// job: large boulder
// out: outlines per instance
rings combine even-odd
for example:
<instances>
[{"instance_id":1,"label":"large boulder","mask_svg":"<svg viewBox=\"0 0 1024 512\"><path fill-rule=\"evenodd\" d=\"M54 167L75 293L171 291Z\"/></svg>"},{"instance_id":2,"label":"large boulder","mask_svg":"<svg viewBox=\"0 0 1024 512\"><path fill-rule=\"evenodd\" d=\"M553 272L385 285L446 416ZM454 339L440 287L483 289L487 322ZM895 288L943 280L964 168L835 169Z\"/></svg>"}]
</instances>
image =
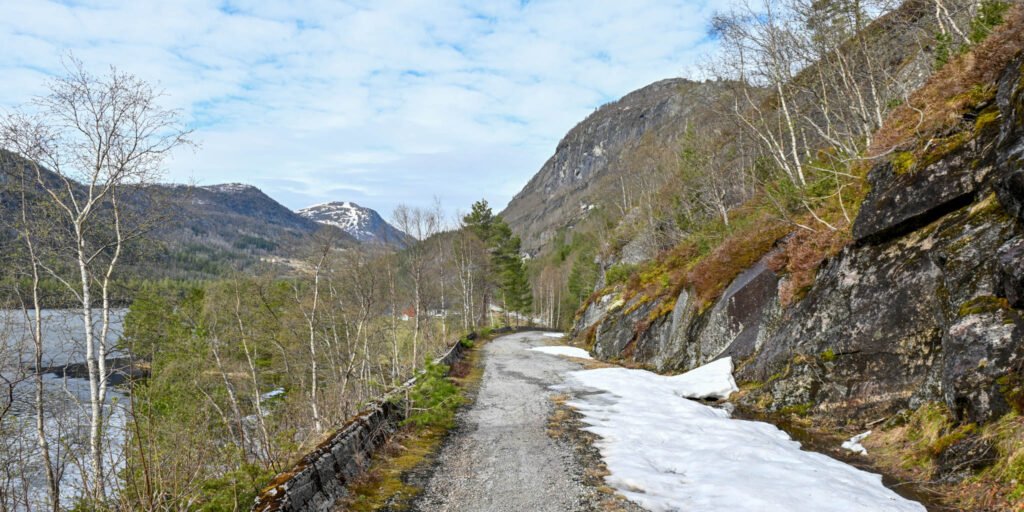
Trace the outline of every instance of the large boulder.
<instances>
[{"instance_id":1,"label":"large boulder","mask_svg":"<svg viewBox=\"0 0 1024 512\"><path fill-rule=\"evenodd\" d=\"M997 275L997 294L1007 300L1010 306L1019 309L1024 309L1024 237L1019 237L1009 241L1000 248L996 255Z\"/></svg>"},{"instance_id":2,"label":"large boulder","mask_svg":"<svg viewBox=\"0 0 1024 512\"><path fill-rule=\"evenodd\" d=\"M975 138L965 142L945 157L920 169L911 169L898 172L892 163L885 162L875 166L869 174L868 179L872 187L862 204L853 226L853 237L857 243L878 243L920 228L943 216L972 203L991 169L991 163L979 157L992 152Z\"/></svg>"},{"instance_id":3,"label":"large boulder","mask_svg":"<svg viewBox=\"0 0 1024 512\"><path fill-rule=\"evenodd\" d=\"M753 356L761 347L766 339L776 331L778 320L782 312L778 296L779 276L767 266L765 257L749 269L740 274L730 285L710 312L706 327L698 339L701 356L697 363L701 365L723 356L730 356L741 362Z\"/></svg>"},{"instance_id":4,"label":"large boulder","mask_svg":"<svg viewBox=\"0 0 1024 512\"><path fill-rule=\"evenodd\" d=\"M1019 312L1010 308L1004 299L991 296L973 298L961 307L959 319L949 327L942 340L944 359L942 380L945 402L958 420L980 423L1000 416L1010 410L1010 405L1004 396L1004 377L1020 374L1024 349L1021 341L1024 334L1024 319Z\"/></svg>"},{"instance_id":5,"label":"large boulder","mask_svg":"<svg viewBox=\"0 0 1024 512\"><path fill-rule=\"evenodd\" d=\"M638 296L623 305L620 300L614 301L609 305L607 312L597 325L594 341L594 352L597 357L604 359L611 359L631 356L625 351L637 337L638 331L656 305L654 302L645 302L644 296Z\"/></svg>"},{"instance_id":6,"label":"large boulder","mask_svg":"<svg viewBox=\"0 0 1024 512\"><path fill-rule=\"evenodd\" d=\"M1004 177L997 183L996 188L1000 200L1009 213L1024 221L1024 81L1021 70L1024 65L1024 55L1013 64L999 82L996 100L1003 120L999 140L999 165L1001 173Z\"/></svg>"}]
</instances>

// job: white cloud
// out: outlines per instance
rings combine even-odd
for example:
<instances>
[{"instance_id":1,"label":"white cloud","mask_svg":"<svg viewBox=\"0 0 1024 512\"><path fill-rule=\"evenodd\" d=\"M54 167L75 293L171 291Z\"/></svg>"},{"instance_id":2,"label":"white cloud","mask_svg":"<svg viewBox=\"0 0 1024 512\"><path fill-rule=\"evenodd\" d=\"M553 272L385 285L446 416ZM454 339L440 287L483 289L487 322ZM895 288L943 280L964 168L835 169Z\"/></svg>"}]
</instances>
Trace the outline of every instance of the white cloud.
<instances>
[{"instance_id":1,"label":"white cloud","mask_svg":"<svg viewBox=\"0 0 1024 512\"><path fill-rule=\"evenodd\" d=\"M701 55L715 48L705 39L707 21L719 0L550 1L302 1L280 2L179 0L174 2L40 1L0 0L0 107L11 107L44 92L44 76L60 72L60 57L69 50L98 72L110 63L160 85L168 94L166 104L183 109L201 145L197 152L180 152L169 164L169 180L207 184L231 181L251 182L292 208L330 200L351 200L379 209L385 216L398 202L428 206L438 195L451 210L463 209L482 196L500 208L542 166L561 136L596 107L651 82L692 71Z\"/></svg>"}]
</instances>

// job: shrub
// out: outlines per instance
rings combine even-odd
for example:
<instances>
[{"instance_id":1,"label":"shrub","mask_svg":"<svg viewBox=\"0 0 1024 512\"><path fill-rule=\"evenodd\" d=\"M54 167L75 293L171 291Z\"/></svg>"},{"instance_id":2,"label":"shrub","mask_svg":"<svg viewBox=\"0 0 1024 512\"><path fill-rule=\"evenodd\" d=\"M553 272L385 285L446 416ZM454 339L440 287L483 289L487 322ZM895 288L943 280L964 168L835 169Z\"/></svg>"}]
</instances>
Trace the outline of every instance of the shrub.
<instances>
[{"instance_id":1,"label":"shrub","mask_svg":"<svg viewBox=\"0 0 1024 512\"><path fill-rule=\"evenodd\" d=\"M942 68L949 60L951 55L952 37L947 33L940 33L935 36L936 41L934 61L936 69Z\"/></svg>"},{"instance_id":2,"label":"shrub","mask_svg":"<svg viewBox=\"0 0 1024 512\"><path fill-rule=\"evenodd\" d=\"M421 427L437 426L447 428L453 424L456 409L463 403L463 398L458 389L447 377L449 367L436 363L427 359L423 372L418 377L409 394L409 405L412 412L402 424L411 424Z\"/></svg>"},{"instance_id":3,"label":"shrub","mask_svg":"<svg viewBox=\"0 0 1024 512\"><path fill-rule=\"evenodd\" d=\"M716 299L735 277L750 267L770 251L775 242L787 233L790 227L784 223L773 219L765 215L761 215L742 229L736 229L705 257L700 260L686 275L686 280L691 286L699 299L705 305Z\"/></svg>"},{"instance_id":4,"label":"shrub","mask_svg":"<svg viewBox=\"0 0 1024 512\"><path fill-rule=\"evenodd\" d=\"M1003 23L1006 13L1011 5L1008 2L991 0L981 1L977 15L971 20L969 38L972 43L977 44L983 41L992 33L993 29Z\"/></svg>"},{"instance_id":5,"label":"shrub","mask_svg":"<svg viewBox=\"0 0 1024 512\"><path fill-rule=\"evenodd\" d=\"M781 306L786 307L799 301L812 286L818 270L825 260L837 254L850 240L847 226L842 226L841 229L834 230L820 229L816 231L798 230L782 244L782 249L769 260L769 267L775 271L788 273L788 277L780 286L779 293Z\"/></svg>"},{"instance_id":6,"label":"shrub","mask_svg":"<svg viewBox=\"0 0 1024 512\"><path fill-rule=\"evenodd\" d=\"M274 477L275 471L250 463L244 463L240 467L226 471L219 477L206 480L201 483L202 499L198 504L190 503L188 509L206 512L226 510L232 510L237 503L252 503L255 499L262 484Z\"/></svg>"},{"instance_id":7,"label":"shrub","mask_svg":"<svg viewBox=\"0 0 1024 512\"><path fill-rule=\"evenodd\" d=\"M637 267L635 265L625 264L617 264L610 266L606 272L606 284L609 286L626 282L636 271Z\"/></svg>"}]
</instances>

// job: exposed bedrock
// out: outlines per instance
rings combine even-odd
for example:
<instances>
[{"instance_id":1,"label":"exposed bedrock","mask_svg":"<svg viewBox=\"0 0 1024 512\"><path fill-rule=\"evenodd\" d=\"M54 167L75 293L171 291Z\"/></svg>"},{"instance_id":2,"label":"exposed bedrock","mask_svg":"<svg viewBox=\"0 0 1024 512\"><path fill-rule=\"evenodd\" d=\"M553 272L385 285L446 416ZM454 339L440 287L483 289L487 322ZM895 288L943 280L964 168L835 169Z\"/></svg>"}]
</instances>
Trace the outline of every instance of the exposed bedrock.
<instances>
[{"instance_id":1,"label":"exposed bedrock","mask_svg":"<svg viewBox=\"0 0 1024 512\"><path fill-rule=\"evenodd\" d=\"M684 290L669 313L651 319L652 312L668 311L668 306L637 297L625 304L614 290L588 307L574 331L590 338L599 357L628 358L662 371L683 371L729 354L738 362L737 379L748 384L760 406L778 410L789 406L856 422L868 422L927 401L943 400L960 420L982 422L999 416L1010 409L1006 388L1019 385L1024 355L1024 100L1019 59L1004 72L995 102L983 107L993 124L976 128L977 111L964 121L957 144L911 170L896 171L890 163L878 163L868 176L872 188L854 221L854 243L822 266L811 289L801 301L783 310L778 298L779 277L761 262L740 275L714 304L701 310Z\"/></svg>"}]
</instances>

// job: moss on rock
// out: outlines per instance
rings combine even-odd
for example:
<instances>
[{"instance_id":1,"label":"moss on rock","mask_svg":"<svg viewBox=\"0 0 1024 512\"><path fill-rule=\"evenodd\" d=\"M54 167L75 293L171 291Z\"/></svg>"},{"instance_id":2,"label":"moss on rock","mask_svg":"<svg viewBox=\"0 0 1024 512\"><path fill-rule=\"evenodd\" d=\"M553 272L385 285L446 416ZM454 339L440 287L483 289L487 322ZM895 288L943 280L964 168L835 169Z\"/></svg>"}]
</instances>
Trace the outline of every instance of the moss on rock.
<instances>
[{"instance_id":1,"label":"moss on rock","mask_svg":"<svg viewBox=\"0 0 1024 512\"><path fill-rule=\"evenodd\" d=\"M1002 310L1010 310L1009 302L1004 298L989 296L978 296L962 304L959 309L958 313L960 317L982 314L996 313Z\"/></svg>"}]
</instances>

